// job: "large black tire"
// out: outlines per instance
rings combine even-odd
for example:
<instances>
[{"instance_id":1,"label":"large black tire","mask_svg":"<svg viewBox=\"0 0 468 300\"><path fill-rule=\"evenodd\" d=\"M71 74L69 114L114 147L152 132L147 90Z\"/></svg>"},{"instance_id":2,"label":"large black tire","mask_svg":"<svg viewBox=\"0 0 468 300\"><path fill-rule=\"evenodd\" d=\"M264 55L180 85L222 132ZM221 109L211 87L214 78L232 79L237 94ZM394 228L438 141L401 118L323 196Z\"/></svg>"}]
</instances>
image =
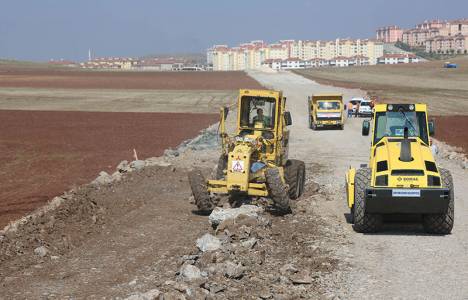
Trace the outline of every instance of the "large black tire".
<instances>
[{"instance_id":1,"label":"large black tire","mask_svg":"<svg viewBox=\"0 0 468 300\"><path fill-rule=\"evenodd\" d=\"M265 171L266 182L269 192L275 206L280 212L284 213L288 213L291 211L290 207L288 191L287 185L281 180L281 176L277 168L270 168Z\"/></svg>"},{"instance_id":2,"label":"large black tire","mask_svg":"<svg viewBox=\"0 0 468 300\"><path fill-rule=\"evenodd\" d=\"M366 189L370 186L371 180L371 169L367 168L361 168L356 171L354 186L355 191L354 206L352 210L353 214L354 225L353 227L356 232L366 233L370 233L377 232L381 229L383 221L382 215L376 214L370 214L365 212L365 196Z\"/></svg>"},{"instance_id":3,"label":"large black tire","mask_svg":"<svg viewBox=\"0 0 468 300\"><path fill-rule=\"evenodd\" d=\"M215 178L218 180L220 180L224 178L225 176L224 172L227 168L227 156L222 154L221 154L220 158L219 158L216 170Z\"/></svg>"},{"instance_id":4,"label":"large black tire","mask_svg":"<svg viewBox=\"0 0 468 300\"><path fill-rule=\"evenodd\" d=\"M440 170L443 186L450 190L450 198L448 208L446 212L442 214L428 214L423 216L423 227L427 233L436 234L450 234L453 228L454 222L454 194L453 179L451 174L449 170L443 169L438 169Z\"/></svg>"},{"instance_id":5,"label":"large black tire","mask_svg":"<svg viewBox=\"0 0 468 300\"><path fill-rule=\"evenodd\" d=\"M288 193L290 199L294 200L299 198L303 194L305 182L305 163L299 160L292 159L287 161L284 168L285 178L286 183L289 185L289 189Z\"/></svg>"},{"instance_id":6,"label":"large black tire","mask_svg":"<svg viewBox=\"0 0 468 300\"><path fill-rule=\"evenodd\" d=\"M215 205L211 198L207 188L207 183L201 171L197 169L192 171L188 175L189 183L197 206L200 211L204 212L208 212L214 209Z\"/></svg>"},{"instance_id":7,"label":"large black tire","mask_svg":"<svg viewBox=\"0 0 468 300\"><path fill-rule=\"evenodd\" d=\"M309 116L309 128L312 129L312 125L313 121L312 123L312 118L313 117Z\"/></svg>"}]
</instances>

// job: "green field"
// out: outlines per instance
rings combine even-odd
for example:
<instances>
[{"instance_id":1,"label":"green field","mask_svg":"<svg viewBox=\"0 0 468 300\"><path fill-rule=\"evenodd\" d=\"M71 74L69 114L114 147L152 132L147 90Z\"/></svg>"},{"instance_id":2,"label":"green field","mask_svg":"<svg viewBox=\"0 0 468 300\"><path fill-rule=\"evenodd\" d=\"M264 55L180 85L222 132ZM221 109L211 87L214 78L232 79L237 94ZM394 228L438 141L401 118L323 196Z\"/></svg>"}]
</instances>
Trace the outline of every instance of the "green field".
<instances>
[{"instance_id":1,"label":"green field","mask_svg":"<svg viewBox=\"0 0 468 300\"><path fill-rule=\"evenodd\" d=\"M325 84L329 84L337 86L359 88L367 91L370 96L378 96L378 101L393 102L420 102L429 103L430 113L438 115L468 115L468 56L451 59L451 62L459 64L457 69L447 69L443 68L444 61L433 61L416 64L394 65L381 65L361 67L335 68L322 68L293 71L299 74Z\"/></svg>"}]
</instances>

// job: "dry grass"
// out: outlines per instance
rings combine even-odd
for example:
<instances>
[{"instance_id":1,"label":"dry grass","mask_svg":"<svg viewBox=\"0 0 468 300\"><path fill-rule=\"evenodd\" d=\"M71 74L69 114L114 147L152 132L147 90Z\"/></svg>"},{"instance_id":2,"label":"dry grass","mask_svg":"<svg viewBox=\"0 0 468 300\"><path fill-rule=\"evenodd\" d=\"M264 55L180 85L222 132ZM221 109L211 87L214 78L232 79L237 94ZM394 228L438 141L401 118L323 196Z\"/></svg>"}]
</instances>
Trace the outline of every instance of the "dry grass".
<instances>
[{"instance_id":1,"label":"dry grass","mask_svg":"<svg viewBox=\"0 0 468 300\"><path fill-rule=\"evenodd\" d=\"M338 68L326 68L294 71L308 78L324 83L338 86L359 88L368 91L370 95L379 97L382 101L417 102L423 102L428 103L432 114L443 115L468 115L468 57L461 57L451 60L460 66L456 69L444 69L442 61L436 61L417 64L397 65L382 65L362 67Z\"/></svg>"}]
</instances>

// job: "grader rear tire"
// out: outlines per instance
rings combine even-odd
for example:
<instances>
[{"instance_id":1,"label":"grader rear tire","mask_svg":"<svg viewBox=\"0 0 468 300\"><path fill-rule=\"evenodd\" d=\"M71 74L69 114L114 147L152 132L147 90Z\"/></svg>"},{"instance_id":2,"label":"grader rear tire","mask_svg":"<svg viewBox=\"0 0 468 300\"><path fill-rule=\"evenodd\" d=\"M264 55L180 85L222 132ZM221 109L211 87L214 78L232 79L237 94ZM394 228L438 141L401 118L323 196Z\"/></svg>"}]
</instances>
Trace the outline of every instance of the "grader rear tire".
<instances>
[{"instance_id":1,"label":"grader rear tire","mask_svg":"<svg viewBox=\"0 0 468 300\"><path fill-rule=\"evenodd\" d=\"M289 190L288 194L290 199L295 200L299 198L303 194L305 182L305 163L299 160L292 159L287 161L284 169L285 171L285 181L289 186Z\"/></svg>"},{"instance_id":2,"label":"grader rear tire","mask_svg":"<svg viewBox=\"0 0 468 300\"><path fill-rule=\"evenodd\" d=\"M444 169L440 169L441 177L444 186L450 189L450 199L448 208L446 213L440 214L429 214L423 216L423 227L427 233L436 234L450 234L452 230L454 222L454 196L453 179L449 170Z\"/></svg>"},{"instance_id":3,"label":"grader rear tire","mask_svg":"<svg viewBox=\"0 0 468 300\"><path fill-rule=\"evenodd\" d=\"M201 171L202 170L194 170L188 173L188 177L190 186L197 206L200 211L204 212L208 212L214 209L215 205L211 198L207 188L207 184L205 179Z\"/></svg>"},{"instance_id":4,"label":"grader rear tire","mask_svg":"<svg viewBox=\"0 0 468 300\"><path fill-rule=\"evenodd\" d=\"M355 200L353 210L354 230L361 233L370 233L377 232L381 229L383 221L382 215L376 214L372 214L366 213L365 208L365 196L366 188L370 186L371 180L371 169L367 168L361 168L356 171L355 180Z\"/></svg>"},{"instance_id":5,"label":"grader rear tire","mask_svg":"<svg viewBox=\"0 0 468 300\"><path fill-rule=\"evenodd\" d=\"M287 214L291 211L289 198L287 186L283 182L281 179L281 176L278 169L274 168L269 168L271 169L266 170L265 174L267 186L271 197L274 203L275 207L279 209L281 213Z\"/></svg>"}]
</instances>

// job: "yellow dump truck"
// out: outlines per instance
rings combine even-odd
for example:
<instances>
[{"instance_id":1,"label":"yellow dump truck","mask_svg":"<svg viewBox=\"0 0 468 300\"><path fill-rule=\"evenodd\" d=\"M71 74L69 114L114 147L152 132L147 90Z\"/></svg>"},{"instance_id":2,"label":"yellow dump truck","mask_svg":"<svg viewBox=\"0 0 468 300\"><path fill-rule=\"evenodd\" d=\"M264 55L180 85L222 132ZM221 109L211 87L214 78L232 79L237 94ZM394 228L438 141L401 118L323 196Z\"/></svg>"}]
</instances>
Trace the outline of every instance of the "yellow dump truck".
<instances>
[{"instance_id":1,"label":"yellow dump truck","mask_svg":"<svg viewBox=\"0 0 468 300\"><path fill-rule=\"evenodd\" d=\"M344 129L344 113L343 94L315 94L308 97L309 123L309 127L314 130L320 127L330 127L328 126L339 127L340 129Z\"/></svg>"}]
</instances>

